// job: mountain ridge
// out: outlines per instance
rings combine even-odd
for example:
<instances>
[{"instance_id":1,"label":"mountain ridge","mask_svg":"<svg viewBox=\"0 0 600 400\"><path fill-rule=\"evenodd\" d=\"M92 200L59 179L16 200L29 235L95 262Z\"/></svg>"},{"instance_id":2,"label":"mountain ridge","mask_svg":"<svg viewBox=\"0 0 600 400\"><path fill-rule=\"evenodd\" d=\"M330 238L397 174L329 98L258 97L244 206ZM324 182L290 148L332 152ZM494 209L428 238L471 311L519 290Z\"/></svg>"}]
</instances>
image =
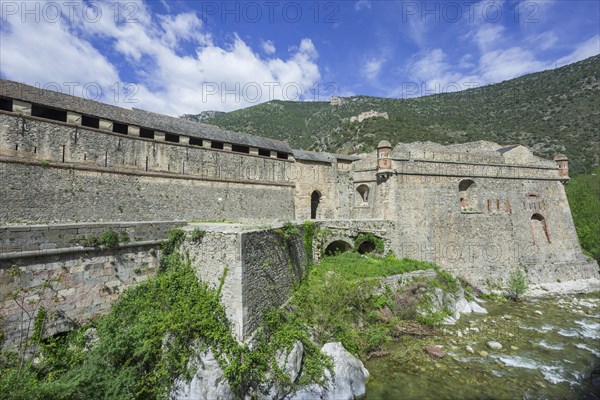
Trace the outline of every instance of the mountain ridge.
<instances>
[{"instance_id":1,"label":"mountain ridge","mask_svg":"<svg viewBox=\"0 0 600 400\"><path fill-rule=\"evenodd\" d=\"M294 148L350 154L373 150L379 140L387 139L394 144L399 142L430 141L442 144L461 143L480 140L488 140L503 144L524 144L540 156L551 159L556 153L564 153L569 157L571 168L574 172L588 171L600 161L600 54L585 60L558 68L526 75L506 81L457 92L437 94L418 98L384 98L368 96L343 97L340 105L333 105L329 102L300 102L276 100L239 110L203 118L203 122L227 129L286 141ZM372 110L388 114L389 118L368 118L361 121L350 122L350 118Z\"/></svg>"}]
</instances>

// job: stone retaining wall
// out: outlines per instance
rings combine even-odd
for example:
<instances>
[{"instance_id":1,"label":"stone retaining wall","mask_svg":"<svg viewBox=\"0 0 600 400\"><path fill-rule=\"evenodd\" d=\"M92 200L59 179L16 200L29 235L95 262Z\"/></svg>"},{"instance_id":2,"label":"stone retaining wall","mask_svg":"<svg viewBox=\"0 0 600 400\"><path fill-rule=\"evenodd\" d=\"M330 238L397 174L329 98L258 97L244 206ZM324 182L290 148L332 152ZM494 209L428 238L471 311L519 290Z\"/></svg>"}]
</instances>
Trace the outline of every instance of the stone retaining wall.
<instances>
[{"instance_id":1,"label":"stone retaining wall","mask_svg":"<svg viewBox=\"0 0 600 400\"><path fill-rule=\"evenodd\" d=\"M160 242L167 238L169 230L184 225L178 221L160 221L145 223L108 223L24 226L0 226L0 241L2 248L0 255L0 329L4 334L7 343L12 346L32 333L32 322L41 306L47 311L48 319L44 333L50 335L70 330L74 324L85 322L107 312L117 298L125 289L154 275L157 271ZM128 233L129 240L115 248L85 247L79 244L81 239L90 235L98 235L109 230Z\"/></svg>"}]
</instances>

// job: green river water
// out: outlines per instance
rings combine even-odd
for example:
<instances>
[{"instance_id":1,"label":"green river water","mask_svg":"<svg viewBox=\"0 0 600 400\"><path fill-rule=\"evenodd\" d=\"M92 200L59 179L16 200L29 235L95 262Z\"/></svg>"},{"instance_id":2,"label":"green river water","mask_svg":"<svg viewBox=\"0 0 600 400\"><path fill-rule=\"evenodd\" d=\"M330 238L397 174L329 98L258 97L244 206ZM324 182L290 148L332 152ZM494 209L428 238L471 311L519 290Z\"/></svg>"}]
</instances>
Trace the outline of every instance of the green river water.
<instances>
[{"instance_id":1,"label":"green river water","mask_svg":"<svg viewBox=\"0 0 600 400\"><path fill-rule=\"evenodd\" d=\"M367 385L367 399L600 399L600 388L592 384L592 372L600 366L600 299L598 293L591 295L528 300L521 302L488 302L482 305L489 311L487 315L463 315L456 325L449 325L438 329L438 335L421 339L405 337L390 343L384 349L389 355L368 360L365 365L372 375ZM446 354L442 359L431 357L423 351L426 345L439 345ZM485 343L492 340L501 343L502 349L493 351Z\"/></svg>"}]
</instances>

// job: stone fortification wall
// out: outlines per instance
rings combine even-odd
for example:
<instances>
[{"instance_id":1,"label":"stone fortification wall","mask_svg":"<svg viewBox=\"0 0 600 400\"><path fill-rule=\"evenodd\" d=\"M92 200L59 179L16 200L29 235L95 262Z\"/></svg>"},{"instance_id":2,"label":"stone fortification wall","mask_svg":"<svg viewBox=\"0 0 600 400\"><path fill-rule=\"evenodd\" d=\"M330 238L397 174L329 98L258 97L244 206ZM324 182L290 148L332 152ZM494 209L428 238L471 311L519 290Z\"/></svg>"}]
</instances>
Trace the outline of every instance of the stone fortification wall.
<instances>
[{"instance_id":1,"label":"stone fortification wall","mask_svg":"<svg viewBox=\"0 0 600 400\"><path fill-rule=\"evenodd\" d=\"M1 164L0 179L3 184L2 203L0 207L0 223L90 222L105 221L150 221L155 219L222 221L294 219L293 186L250 185L222 182L216 182L159 175L126 174L113 171L86 170L48 166L40 164L6 162Z\"/></svg>"},{"instance_id":2,"label":"stone fortification wall","mask_svg":"<svg viewBox=\"0 0 600 400\"><path fill-rule=\"evenodd\" d=\"M0 227L0 239L2 246L0 257L0 326L8 344L15 344L32 334L32 321L41 306L46 310L49 319L43 332L48 335L70 330L74 323L82 323L108 311L112 304L123 290L155 274L158 266L159 243L166 238L168 230L181 225L181 222L152 222L148 223L121 223L4 227ZM90 235L98 235L109 230L128 233L129 240L120 244L115 248L86 247L75 244Z\"/></svg>"},{"instance_id":3,"label":"stone fortification wall","mask_svg":"<svg viewBox=\"0 0 600 400\"><path fill-rule=\"evenodd\" d=\"M597 266L583 255L580 248L563 186L558 180L549 180L542 170L542 179L496 178L465 176L399 175L390 178L389 184L397 188L394 192L395 213L398 224L398 241L394 250L400 256L436 262L450 271L478 285L483 285L488 281L501 284L506 283L510 272L519 268L526 270L532 283L554 282L563 280L597 277ZM461 190L461 182L473 181L473 185L466 191Z\"/></svg>"},{"instance_id":4,"label":"stone fortification wall","mask_svg":"<svg viewBox=\"0 0 600 400\"><path fill-rule=\"evenodd\" d=\"M290 235L287 239L277 229L242 233L242 290L244 326L243 333L244 337L248 336L258 327L264 312L282 305L287 301L291 293L294 283L299 283L303 277L308 261L304 245L304 237L303 226L298 226L299 235Z\"/></svg>"},{"instance_id":5,"label":"stone fortification wall","mask_svg":"<svg viewBox=\"0 0 600 400\"><path fill-rule=\"evenodd\" d=\"M294 218L294 202L293 183L289 183L287 168L294 166L290 161L200 148L202 147L162 143L44 121L34 118L26 118L0 113L0 179L3 184L2 203L0 207L0 223L32 223L118 221L144 221L162 219L209 220L282 220Z\"/></svg>"},{"instance_id":6,"label":"stone fortification wall","mask_svg":"<svg viewBox=\"0 0 600 400\"><path fill-rule=\"evenodd\" d=\"M287 160L233 152L229 150L209 149L199 146L167 142L108 132L101 130L32 117L18 116L0 111L0 155L34 160L54 162L79 166L102 167L129 171L148 172L161 172L201 178L239 182L263 182L289 184L287 169L291 168L292 163Z\"/></svg>"},{"instance_id":7,"label":"stone fortification wall","mask_svg":"<svg viewBox=\"0 0 600 400\"><path fill-rule=\"evenodd\" d=\"M317 192L319 196L319 204L317 210L317 219L328 219L337 217L336 212L338 207L337 178L336 162L333 160L329 163L300 160L296 160L295 167L295 194L296 214L295 219L311 219L311 197L314 192Z\"/></svg>"},{"instance_id":8,"label":"stone fortification wall","mask_svg":"<svg viewBox=\"0 0 600 400\"><path fill-rule=\"evenodd\" d=\"M121 235L121 241L140 243L159 240L167 237L169 231L178 227L185 225L185 221L153 221L149 222L84 223L55 225L22 225L0 226L0 257L8 258L11 254L16 257L24 256L17 253L29 253L33 256L37 252L41 255L61 252L66 250L70 251L79 246L85 245L91 235L98 238L101 234L111 230Z\"/></svg>"}]
</instances>

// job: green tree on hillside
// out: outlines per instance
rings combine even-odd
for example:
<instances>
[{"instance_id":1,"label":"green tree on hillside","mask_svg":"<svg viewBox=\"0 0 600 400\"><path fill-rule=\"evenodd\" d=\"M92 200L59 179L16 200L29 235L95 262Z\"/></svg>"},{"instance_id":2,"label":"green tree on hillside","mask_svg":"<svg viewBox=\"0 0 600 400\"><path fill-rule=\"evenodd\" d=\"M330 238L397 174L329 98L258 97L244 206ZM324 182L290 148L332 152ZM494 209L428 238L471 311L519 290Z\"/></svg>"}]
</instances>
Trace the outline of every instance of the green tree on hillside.
<instances>
[{"instance_id":1,"label":"green tree on hillside","mask_svg":"<svg viewBox=\"0 0 600 400\"><path fill-rule=\"evenodd\" d=\"M595 259L600 262L600 168L596 168L591 174L581 174L573 177L566 187L567 194L578 237L582 248L586 253Z\"/></svg>"}]
</instances>

